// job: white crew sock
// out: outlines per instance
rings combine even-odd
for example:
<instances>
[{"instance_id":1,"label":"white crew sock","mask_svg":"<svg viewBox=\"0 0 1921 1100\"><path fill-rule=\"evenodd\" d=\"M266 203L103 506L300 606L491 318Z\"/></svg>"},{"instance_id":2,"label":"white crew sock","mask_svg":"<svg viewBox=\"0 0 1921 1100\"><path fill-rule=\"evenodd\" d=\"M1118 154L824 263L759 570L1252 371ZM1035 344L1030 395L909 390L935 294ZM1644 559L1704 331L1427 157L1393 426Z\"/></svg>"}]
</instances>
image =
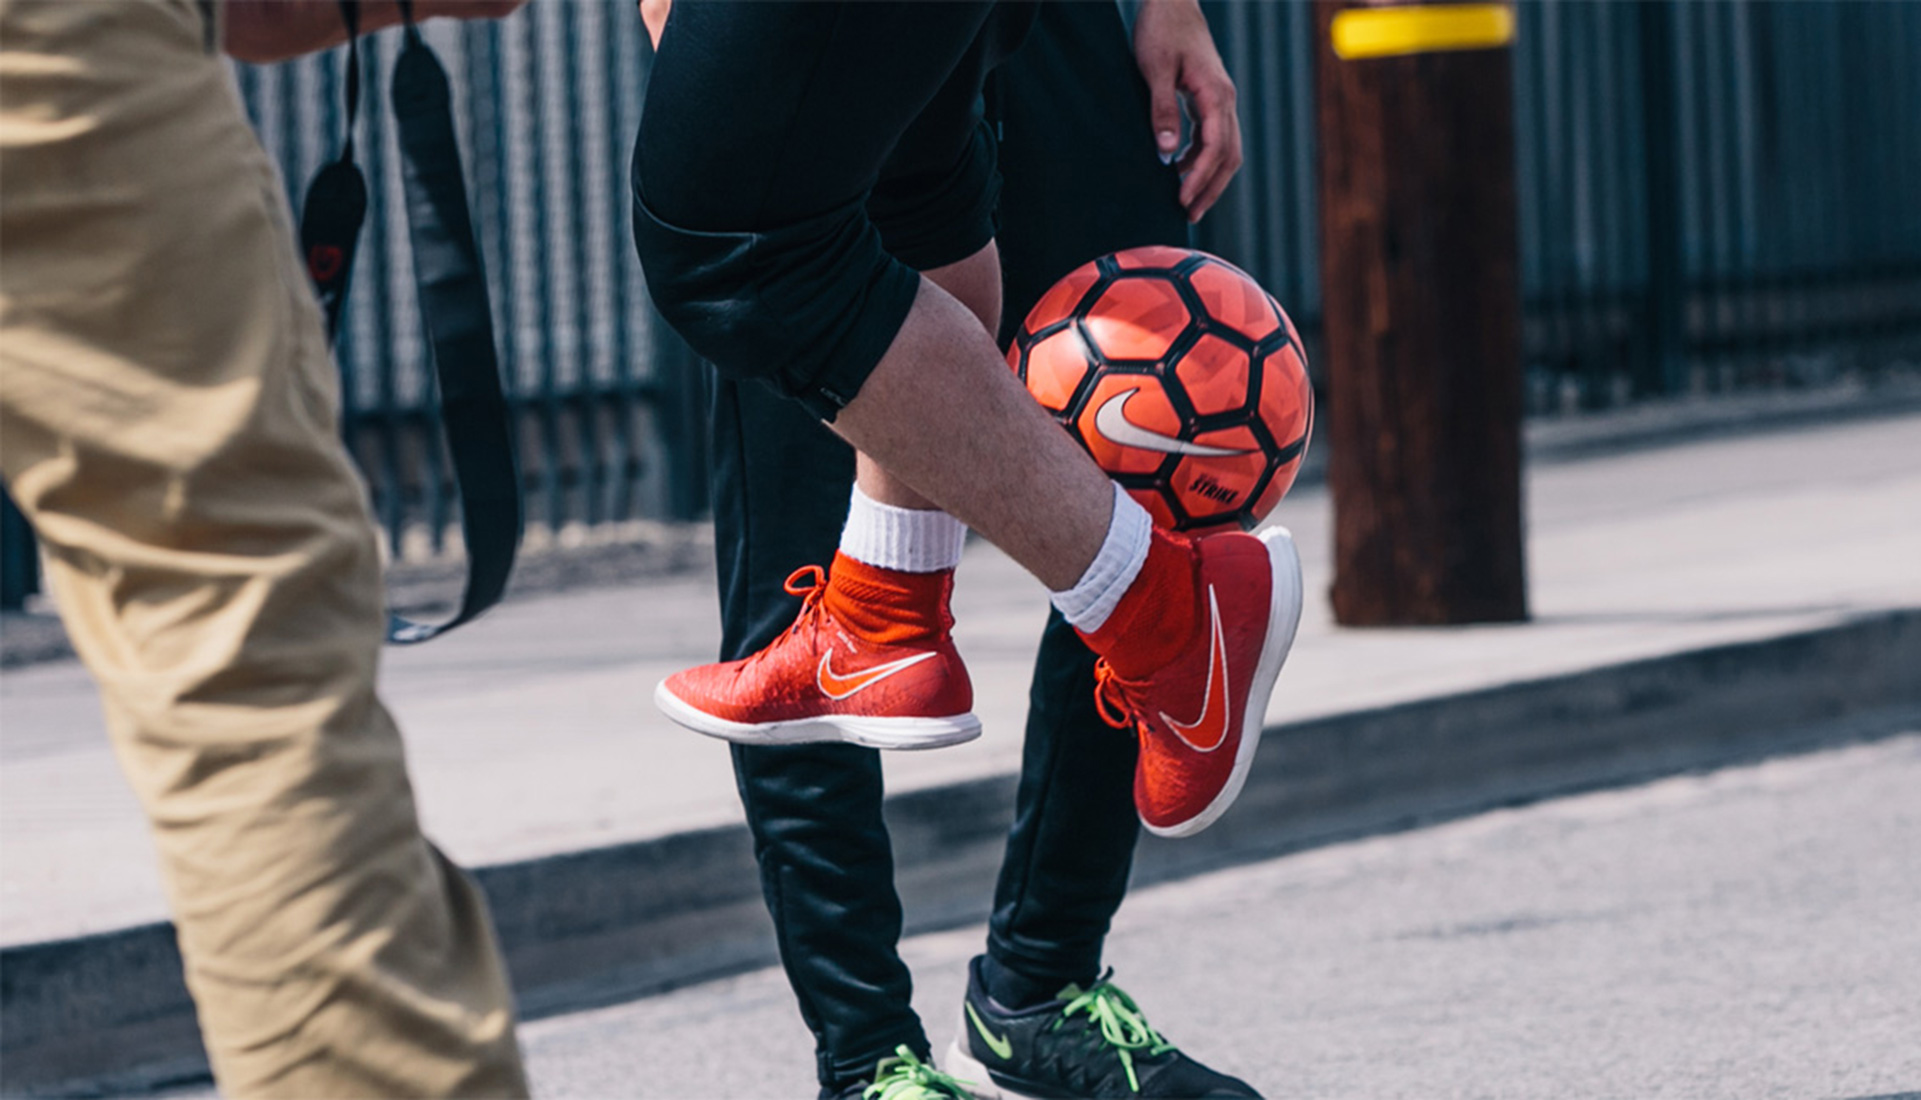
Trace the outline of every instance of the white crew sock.
<instances>
[{"instance_id":1,"label":"white crew sock","mask_svg":"<svg viewBox=\"0 0 1921 1100\"><path fill-rule=\"evenodd\" d=\"M1100 551L1077 583L1069 590L1051 593L1051 600L1071 625L1084 632L1092 632L1104 624L1139 573L1147 557L1150 545L1151 519L1147 511L1118 485L1113 484L1114 502L1109 527Z\"/></svg>"},{"instance_id":2,"label":"white crew sock","mask_svg":"<svg viewBox=\"0 0 1921 1100\"><path fill-rule=\"evenodd\" d=\"M840 545L841 553L871 566L904 572L927 573L955 569L960 559L967 527L943 511L906 509L877 502L855 487Z\"/></svg>"}]
</instances>

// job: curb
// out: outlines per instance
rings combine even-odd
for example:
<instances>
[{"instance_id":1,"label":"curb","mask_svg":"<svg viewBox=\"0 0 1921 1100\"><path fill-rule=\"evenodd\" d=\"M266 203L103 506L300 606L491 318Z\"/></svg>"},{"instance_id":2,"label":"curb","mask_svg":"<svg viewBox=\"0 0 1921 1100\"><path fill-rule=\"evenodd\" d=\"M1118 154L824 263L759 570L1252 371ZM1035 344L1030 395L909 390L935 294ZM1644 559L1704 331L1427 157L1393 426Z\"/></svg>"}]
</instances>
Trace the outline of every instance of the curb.
<instances>
[{"instance_id":1,"label":"curb","mask_svg":"<svg viewBox=\"0 0 1921 1100\"><path fill-rule=\"evenodd\" d=\"M1860 382L1811 391L1764 391L1741 394L1718 394L1657 400L1601 412L1529 419L1524 426L1525 457L1528 461L1561 462L1600 457L1681 444L1733 438L1758 434L1798 431L1911 415L1921 410L1921 376L1898 375L1870 384Z\"/></svg>"},{"instance_id":2,"label":"curb","mask_svg":"<svg viewBox=\"0 0 1921 1100\"><path fill-rule=\"evenodd\" d=\"M1522 801L1921 728L1921 608L1857 617L1834 626L1271 728L1234 812L1200 837L1174 842L1144 835L1134 874L1136 884L1174 879L1353 836L1388 831ZM729 826L479 869L526 1018L620 1002L778 961L745 826ZM207 1074L170 924L153 924L101 935L0 949L0 1092L8 1096L92 1096L153 1090ZM1010 774L889 798L887 808L909 934L984 920L1011 813L1016 778Z\"/></svg>"}]
</instances>

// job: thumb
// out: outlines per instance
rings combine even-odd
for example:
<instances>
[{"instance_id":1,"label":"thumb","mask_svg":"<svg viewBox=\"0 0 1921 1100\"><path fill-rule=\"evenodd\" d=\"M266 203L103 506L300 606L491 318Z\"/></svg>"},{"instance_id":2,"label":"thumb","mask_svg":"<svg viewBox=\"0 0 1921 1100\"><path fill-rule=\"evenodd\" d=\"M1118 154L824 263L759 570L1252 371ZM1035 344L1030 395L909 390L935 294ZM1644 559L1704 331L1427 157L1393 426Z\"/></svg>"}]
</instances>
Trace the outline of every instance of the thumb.
<instances>
[{"instance_id":1,"label":"thumb","mask_svg":"<svg viewBox=\"0 0 1921 1100\"><path fill-rule=\"evenodd\" d=\"M1151 98L1150 118L1158 152L1164 162L1171 162L1180 149L1181 117L1174 64L1144 66L1143 74L1147 81Z\"/></svg>"}]
</instances>

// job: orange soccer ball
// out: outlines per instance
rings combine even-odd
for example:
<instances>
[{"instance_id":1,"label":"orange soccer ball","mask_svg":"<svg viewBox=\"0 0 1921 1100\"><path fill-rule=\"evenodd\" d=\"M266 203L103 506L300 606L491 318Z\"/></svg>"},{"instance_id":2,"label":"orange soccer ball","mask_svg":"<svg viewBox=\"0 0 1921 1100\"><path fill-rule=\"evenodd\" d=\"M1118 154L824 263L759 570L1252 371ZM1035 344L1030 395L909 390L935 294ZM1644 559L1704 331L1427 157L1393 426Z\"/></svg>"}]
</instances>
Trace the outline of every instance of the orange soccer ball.
<instances>
[{"instance_id":1,"label":"orange soccer ball","mask_svg":"<svg viewBox=\"0 0 1921 1100\"><path fill-rule=\"evenodd\" d=\"M1152 245L1104 256L1071 272L1045 294L1027 316L1007 356L1030 392L1163 527L1189 532L1233 525L1250 530L1270 513L1293 483L1305 452L1313 416L1313 398L1300 339L1280 306L1249 275L1215 256L1187 249Z\"/></svg>"}]
</instances>

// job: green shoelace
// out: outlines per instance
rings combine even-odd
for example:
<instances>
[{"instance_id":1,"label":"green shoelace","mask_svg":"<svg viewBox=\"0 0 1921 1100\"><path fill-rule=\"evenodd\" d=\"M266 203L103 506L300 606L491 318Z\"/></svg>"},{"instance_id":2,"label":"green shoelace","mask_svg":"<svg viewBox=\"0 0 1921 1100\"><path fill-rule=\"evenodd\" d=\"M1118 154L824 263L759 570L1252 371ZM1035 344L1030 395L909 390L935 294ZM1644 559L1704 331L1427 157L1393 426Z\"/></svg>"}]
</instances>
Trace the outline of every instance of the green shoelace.
<instances>
[{"instance_id":1,"label":"green shoelace","mask_svg":"<svg viewBox=\"0 0 1921 1100\"><path fill-rule=\"evenodd\" d=\"M970 1096L969 1083L941 1072L931 1065L920 1061L906 1045L899 1045L894 1057L882 1059L877 1067L876 1081L862 1092L864 1100L967 1100Z\"/></svg>"},{"instance_id":2,"label":"green shoelace","mask_svg":"<svg viewBox=\"0 0 1921 1100\"><path fill-rule=\"evenodd\" d=\"M1132 1091L1139 1093L1140 1087L1134 1064L1135 1054L1140 1053L1153 1057L1177 1049L1150 1026L1142 1012L1129 996L1105 976L1087 991L1075 993L1072 986L1063 995L1073 994L1053 1026L1057 1029L1077 1014L1084 1013L1098 1028L1101 1038L1120 1058Z\"/></svg>"}]
</instances>

